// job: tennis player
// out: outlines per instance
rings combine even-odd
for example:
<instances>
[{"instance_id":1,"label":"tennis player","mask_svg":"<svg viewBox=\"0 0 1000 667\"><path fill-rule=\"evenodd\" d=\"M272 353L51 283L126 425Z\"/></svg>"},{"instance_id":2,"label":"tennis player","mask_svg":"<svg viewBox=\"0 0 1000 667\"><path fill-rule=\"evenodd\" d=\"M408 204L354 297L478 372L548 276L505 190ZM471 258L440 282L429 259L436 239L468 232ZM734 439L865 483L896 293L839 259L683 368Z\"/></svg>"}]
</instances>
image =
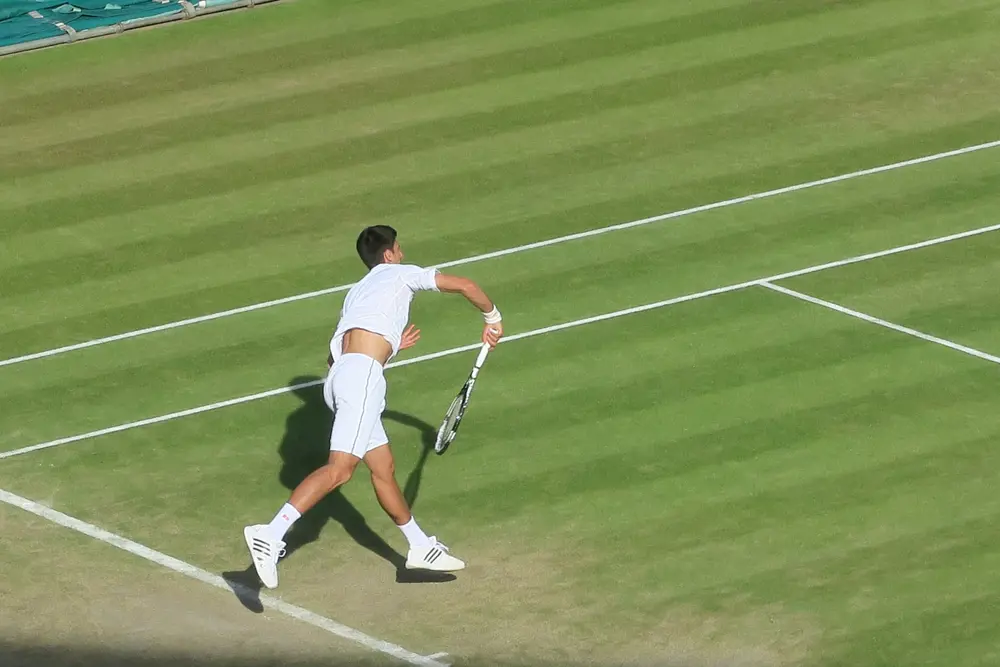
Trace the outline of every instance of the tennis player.
<instances>
[{"instance_id":1,"label":"tennis player","mask_svg":"<svg viewBox=\"0 0 1000 667\"><path fill-rule=\"evenodd\" d=\"M407 328L410 304L417 291L435 291L461 294L483 313L485 324L481 340L494 347L503 333L501 314L482 289L472 280L402 263L404 258L395 229L382 225L364 228L357 240L357 251L370 272L347 293L340 319L330 344L332 363L324 385L324 399L334 413L328 463L305 478L270 523L244 527L245 540L260 580L268 589L278 586L277 563L284 552L284 537L296 520L328 494L351 479L359 462L366 462L378 501L402 532L409 544L405 568L455 572L464 568L466 563L451 555L447 547L419 527L395 479L393 458L380 416L385 409L386 385L383 373L384 366L404 345L414 343L419 333Z\"/></svg>"}]
</instances>

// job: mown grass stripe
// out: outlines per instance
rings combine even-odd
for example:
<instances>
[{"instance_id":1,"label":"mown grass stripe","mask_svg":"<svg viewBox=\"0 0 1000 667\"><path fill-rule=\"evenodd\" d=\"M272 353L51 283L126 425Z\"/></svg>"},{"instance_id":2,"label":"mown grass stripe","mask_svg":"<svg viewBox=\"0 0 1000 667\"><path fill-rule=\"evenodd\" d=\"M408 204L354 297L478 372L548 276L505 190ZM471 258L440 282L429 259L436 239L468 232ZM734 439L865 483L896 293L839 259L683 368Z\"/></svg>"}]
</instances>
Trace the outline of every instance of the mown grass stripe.
<instances>
[{"instance_id":1,"label":"mown grass stripe","mask_svg":"<svg viewBox=\"0 0 1000 667\"><path fill-rule=\"evenodd\" d=\"M776 72L803 71L857 57L860 50L870 56L916 45L927 39L937 39L953 30L983 30L981 25L969 19L972 10L949 17L943 25L940 19L916 21L917 25L935 26L933 32L916 29L912 22L799 47L770 50L759 57L730 58L704 65L668 72L666 81L661 74L626 82L624 91L612 88L612 100L621 100L623 92L630 90L642 95L663 95L665 91L682 90L686 92L716 88L741 82L752 76L770 75ZM368 82L359 85L359 90L341 90L334 100L325 90L311 103L304 99L280 100L269 108L246 108L241 117L249 119L267 119L266 123L285 122L287 113L300 114L304 108L316 107L327 115L333 110L345 111L460 85L453 73L432 76L429 90L425 77L408 74L398 80L390 78L384 86ZM511 73L553 66L537 53L524 60L506 55L495 64L484 67L463 63L462 68L471 83L497 76L496 68L510 68ZM173 184L176 191L204 192L207 187L218 188L219 168L192 172L181 183ZM274 178L275 168L288 169L286 162L269 169L256 158L230 167L258 181ZM588 39L573 59L562 44L552 52L559 63L578 62L601 57L609 53L594 48ZM634 52L642 41L633 34L600 43L613 45L611 53ZM23 186L16 191L5 194L4 201L15 203L34 189ZM657 31L644 26L638 30L649 31L649 45L662 44L664 37ZM562 100L561 107L568 109L578 108L569 100ZM136 182L130 174L124 177L124 183ZM155 189L157 185L147 182L143 190ZM586 108L593 108L595 101L591 99ZM844 42L843 47L833 45L836 41ZM312 165L314 161L294 163ZM80 184L90 190L95 186Z\"/></svg>"},{"instance_id":2,"label":"mown grass stripe","mask_svg":"<svg viewBox=\"0 0 1000 667\"><path fill-rule=\"evenodd\" d=\"M418 54L410 53L392 57L388 54L364 62L322 69L299 68L282 71L280 77L256 78L254 87L245 84L243 89L210 87L202 91L205 101L192 94L158 96L122 107L105 103L99 112L67 114L58 120L71 132L78 153L88 148L107 149L94 139L109 132L126 132L121 141L111 142L118 152L149 146L150 141L190 142L246 130L259 130L276 117L272 114L247 113L249 106L269 100L278 113L302 113L303 103L292 104L291 96L306 89L336 97L338 83L362 83L374 73L377 78L429 71L444 64L490 62L488 54L492 51L477 38L461 47L442 48L447 55L444 63L435 63L424 46ZM555 68L545 68L533 72L534 77L551 73L552 82L538 84L541 90L549 86L555 90L587 81L615 61L614 73L619 77L633 67L648 74L661 67L689 66L705 60L705 54L724 51L729 57L750 56L766 46L804 44L817 39L854 32L860 24L870 28L887 25L886 14L866 5L823 14L822 31L818 36L813 18L785 20L780 23L746 27L737 33L692 39L666 40L657 46L638 50L637 54L663 51L650 62L629 63L627 54L577 62ZM535 27L514 32L504 31L493 40L501 50L491 58L520 54L541 39L551 43L570 35L577 40L585 38L589 31L603 32L648 23L646 13L620 10L612 12L602 11L588 12L588 21L556 22L557 30ZM13 127L6 141L12 148L29 141L39 148L58 146L64 140L50 131L50 120L28 127ZM455 99L457 106L488 99L496 86L484 86L473 83L457 87L469 89ZM914 10L910 3L901 6L893 22L928 15L925 9ZM506 94L516 99L526 87L506 77L501 81L513 88ZM510 51L518 35L525 35L521 51ZM69 148L57 152L65 158L73 155ZM0 148L6 143L0 131ZM330 104L322 104L319 108L326 111ZM234 117L235 107L243 112ZM516 78L528 77L522 71Z\"/></svg>"},{"instance_id":3,"label":"mown grass stripe","mask_svg":"<svg viewBox=\"0 0 1000 667\"><path fill-rule=\"evenodd\" d=\"M70 111L86 111L100 101L111 102L134 100L168 91L178 91L240 80L249 72L265 74L288 70L307 64L329 63L367 53L413 46L452 36L472 34L530 22L548 16L561 16L585 9L630 0L552 0L543 4L527 0L507 0L498 3L469 7L458 4L445 14L427 12L412 18L372 28L330 34L311 40L296 40L294 44L241 53L238 67L228 66L230 57L225 55L207 59L196 72L189 65L159 69L153 77L144 73L103 84L88 85L22 98L17 107L7 108L0 118L4 125L35 120Z\"/></svg>"},{"instance_id":4,"label":"mown grass stripe","mask_svg":"<svg viewBox=\"0 0 1000 667\"><path fill-rule=\"evenodd\" d=\"M156 301L171 296L162 292L166 288L182 291L188 307L196 304L190 299L204 289L206 271L197 267L197 262L189 262L184 265L196 272L189 272L184 280L164 282L152 271L148 271L134 276L128 290L118 290L116 295L109 292L94 293L94 284L65 287L49 293L50 297L75 295L58 311L59 319L85 316L85 312L92 312L92 302L99 298L102 310L138 305L134 300L133 294L140 291L143 303L147 303L154 315L166 301ZM755 173L766 174L766 179L779 178L786 171L791 177L823 169L840 161L850 164L859 160L855 149L842 154L836 153L806 160L780 163L782 167L762 166ZM233 288L241 288L238 278L241 271L254 273L253 284L244 283L258 299L269 281L261 273L261 267L233 255L226 264L215 266L211 272L226 272L230 286L222 291L232 297ZM7 299L0 303L7 312L16 312L9 321L17 322L26 327L42 323L31 319L43 316L51 319L52 313L39 312L32 304L38 303L35 297L20 299ZM722 195L732 186L733 175L724 175L689 183L685 192L711 191L718 189ZM288 276L303 276L315 280L315 269L308 266L301 266L289 273L285 270L278 270L272 279L287 295ZM912 147L913 138L905 138L880 147L866 146L866 150L887 154L904 152ZM374 205L389 205L384 214L392 217L394 208L399 205L400 197L387 202L382 198L388 194L383 190L382 197L374 195L367 199ZM254 248L254 256L280 246L264 244ZM486 183L473 180L470 184L475 186L467 196L474 196ZM417 193L421 190L411 186L401 191ZM955 128L949 128L942 136L948 137ZM297 262L303 257L301 251L296 251ZM746 171L741 171L740 179L747 179ZM300 243L288 243L289 250ZM216 255L214 259L222 259L223 255ZM435 259L432 253L427 259ZM183 267L174 265L175 270Z\"/></svg>"}]
</instances>

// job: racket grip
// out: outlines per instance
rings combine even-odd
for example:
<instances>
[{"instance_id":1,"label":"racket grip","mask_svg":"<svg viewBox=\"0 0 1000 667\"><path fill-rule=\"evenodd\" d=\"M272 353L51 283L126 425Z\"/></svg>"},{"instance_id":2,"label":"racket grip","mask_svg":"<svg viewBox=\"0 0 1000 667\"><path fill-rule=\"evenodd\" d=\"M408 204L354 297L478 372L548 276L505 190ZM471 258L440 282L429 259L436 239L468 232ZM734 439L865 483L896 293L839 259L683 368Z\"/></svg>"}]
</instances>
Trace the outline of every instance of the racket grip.
<instances>
[{"instance_id":1,"label":"racket grip","mask_svg":"<svg viewBox=\"0 0 1000 667\"><path fill-rule=\"evenodd\" d=\"M476 360L475 365L477 368L482 366L491 348L488 344L484 343L482 347Z\"/></svg>"}]
</instances>

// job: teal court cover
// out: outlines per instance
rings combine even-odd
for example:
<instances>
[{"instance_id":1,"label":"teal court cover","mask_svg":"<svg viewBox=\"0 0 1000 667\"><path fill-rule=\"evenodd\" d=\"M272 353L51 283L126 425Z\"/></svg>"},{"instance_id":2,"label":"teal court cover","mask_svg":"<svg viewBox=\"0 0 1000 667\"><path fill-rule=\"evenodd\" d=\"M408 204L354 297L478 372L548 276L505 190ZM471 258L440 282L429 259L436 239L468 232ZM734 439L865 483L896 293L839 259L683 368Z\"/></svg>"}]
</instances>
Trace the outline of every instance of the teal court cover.
<instances>
[{"instance_id":1,"label":"teal court cover","mask_svg":"<svg viewBox=\"0 0 1000 667\"><path fill-rule=\"evenodd\" d=\"M220 10L262 4L271 0L119 0L74 0L67 2L48 0L0 0L0 54L36 48L109 34L127 29L164 21L177 20Z\"/></svg>"}]
</instances>

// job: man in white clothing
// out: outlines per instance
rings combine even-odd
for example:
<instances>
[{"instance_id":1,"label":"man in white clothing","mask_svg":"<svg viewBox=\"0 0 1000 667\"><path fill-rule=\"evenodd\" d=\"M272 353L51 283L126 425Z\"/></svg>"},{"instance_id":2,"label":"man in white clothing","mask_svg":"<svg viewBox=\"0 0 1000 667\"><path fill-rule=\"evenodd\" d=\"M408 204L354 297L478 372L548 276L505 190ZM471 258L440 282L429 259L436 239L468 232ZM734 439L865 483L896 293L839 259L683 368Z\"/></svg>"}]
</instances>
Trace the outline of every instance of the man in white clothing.
<instances>
[{"instance_id":1,"label":"man in white clothing","mask_svg":"<svg viewBox=\"0 0 1000 667\"><path fill-rule=\"evenodd\" d=\"M363 230L357 241L357 250L370 272L347 293L341 313L341 318L330 344L331 367L323 387L327 405L335 412L328 463L305 478L270 523L245 527L244 537L261 582L269 588L277 587L277 563L284 550L284 537L296 520L336 488L350 480L360 460L368 466L378 502L403 533L409 544L406 568L451 572L465 568L465 563L448 553L448 548L419 528L395 479L393 458L380 417L385 408L386 386L382 368L402 348L411 300L417 291L436 291L461 294L483 313L485 324L481 340L494 347L504 333L500 313L480 287L471 280L412 265L405 265L395 229L380 224Z\"/></svg>"}]
</instances>

